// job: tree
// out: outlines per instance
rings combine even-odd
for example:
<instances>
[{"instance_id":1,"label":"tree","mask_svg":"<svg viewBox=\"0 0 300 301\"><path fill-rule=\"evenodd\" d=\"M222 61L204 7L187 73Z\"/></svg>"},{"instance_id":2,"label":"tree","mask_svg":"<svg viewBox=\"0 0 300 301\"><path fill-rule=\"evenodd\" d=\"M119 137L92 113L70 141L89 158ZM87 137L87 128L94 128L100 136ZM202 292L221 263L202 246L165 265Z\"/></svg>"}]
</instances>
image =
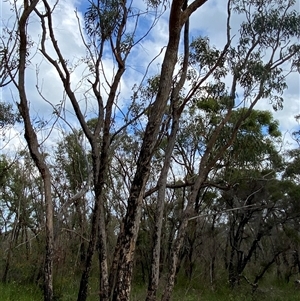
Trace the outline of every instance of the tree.
<instances>
[{"instance_id":1,"label":"tree","mask_svg":"<svg viewBox=\"0 0 300 301\"><path fill-rule=\"evenodd\" d=\"M3 156L1 159L1 166L9 166L8 170L2 169L3 174L0 191L1 220L1 240L4 247L2 257L6 259L3 261L1 279L2 282L7 282L12 279L16 281L22 281L22 277L27 280L34 279L37 272L40 268L41 261L31 255L32 251L39 248L38 237L44 227L44 207L42 198L43 192L42 181L37 175L36 169L28 153L22 151L18 156L18 160L12 161L7 157ZM31 264L34 268L29 268Z\"/></svg>"},{"instance_id":2,"label":"tree","mask_svg":"<svg viewBox=\"0 0 300 301\"><path fill-rule=\"evenodd\" d=\"M20 120L19 116L13 112L11 104L0 102L0 128L2 129L6 126L13 126L15 122Z\"/></svg>"},{"instance_id":3,"label":"tree","mask_svg":"<svg viewBox=\"0 0 300 301\"><path fill-rule=\"evenodd\" d=\"M184 167L186 175L183 185L174 180L173 187L187 188L173 197L184 196L178 202L177 231L171 231L173 240L170 252L168 279L162 301L170 300L182 247L191 218L199 212L199 197L208 180L224 164L229 164L230 153L236 140L245 143L249 135L243 134L248 120L253 123L253 109L259 100L268 99L275 108L280 108L283 100L281 94L286 87L286 74L282 66L286 64L294 72L299 66L299 44L290 41L299 39L299 14L293 10L294 1L267 1L261 2L229 0L227 6L226 44L221 49L211 46L208 38L200 36L189 45L189 19L207 0L195 0L189 3L185 0L170 0L168 40L159 74L148 81L148 88L142 82L134 85L130 104L121 107L119 93L121 81L125 80L129 62L138 44L145 39L160 17L160 11L167 8L165 1L147 1L145 11L135 9L134 2L120 1L93 1L89 3L81 25L80 13L76 13L82 45L86 54L73 64L64 52L58 37L55 15L57 5L44 0L38 5L37 1L25 1L20 9L15 8L17 33L15 44L9 45L11 34L3 42L5 70L18 92L20 101L18 107L24 123L25 136L30 152L43 180L46 209L46 230L45 301L53 298L52 276L54 235L53 226L53 206L58 199L58 205L65 201L64 193L72 196L66 202L77 207L77 215L86 217L87 213L79 205L87 191L93 198L91 212L88 243L78 295L78 300L86 301L94 254L97 248L99 264L99 291L101 300L129 300L134 266L134 258L143 208L143 200L157 191L155 212L156 218L153 234L153 249L151 273L148 290L148 300L155 300L159 276L160 246L166 192L169 185L167 176L180 165L175 159L178 154L185 160L184 148L193 141L193 159ZM56 105L43 94L41 85L37 85L38 96L52 106L54 120L50 134L55 133L54 126L60 122L69 126L74 122L81 128L66 137L66 146L61 145L56 155L63 167L62 173L66 178L66 192L53 177L59 171L52 167L42 148L42 140L33 126L33 119L30 115L28 96L30 89L24 83L30 61L28 56L31 50L29 23L32 18L40 21L41 39L37 50L56 73L63 90L63 100ZM119 210L114 216L123 214L112 261L109 267L107 236L107 224L112 215L111 205ZM151 9L155 14L145 31L138 30L140 16ZM239 14L244 20L241 25L239 35L231 34L231 14ZM76 87L73 74L80 64L84 70ZM126 169L130 156L134 158L130 176ZM184 46L183 58L178 58L181 40ZM18 58L17 76L13 74L15 58ZM86 141L86 152L78 142L79 138ZM112 68L106 66L107 53L111 59ZM123 188L122 193L113 188L115 183ZM73 117L68 113L67 104L72 108ZM112 197L123 202L118 207ZM120 142L129 149L120 150ZM154 175L157 167L159 174L158 180ZM225 79L229 79L229 85L225 85ZM71 165L67 160L73 158Z\"/></svg>"},{"instance_id":4,"label":"tree","mask_svg":"<svg viewBox=\"0 0 300 301\"><path fill-rule=\"evenodd\" d=\"M53 207L51 191L51 176L49 168L41 151L36 132L32 125L29 110L27 91L25 84L25 78L27 63L27 57L29 44L28 43L27 26L29 18L35 9L38 1L34 1L29 3L25 0L23 9L19 16L17 37L19 41L18 54L19 58L18 81L12 79L19 93L19 99L20 101L18 105L19 111L24 123L25 135L24 135L28 145L31 156L35 163L41 175L44 186L45 207L46 213L46 244L45 267L45 271L44 275L45 279L44 286L44 299L48 301L53 300Z\"/></svg>"},{"instance_id":5,"label":"tree","mask_svg":"<svg viewBox=\"0 0 300 301\"><path fill-rule=\"evenodd\" d=\"M63 134L62 140L58 142L55 152L54 162L51 169L53 177L52 184L54 188L56 197L56 205L54 209L56 214L57 223L65 226L70 231L75 231L76 235L72 240L71 246L77 245L77 239L79 236L80 242L80 271L85 261L86 253L86 236L88 228L87 218L88 206L88 199L87 194L90 190L92 176L90 155L84 148L83 133L74 129L72 134ZM61 231L62 226L58 226L58 232Z\"/></svg>"},{"instance_id":6,"label":"tree","mask_svg":"<svg viewBox=\"0 0 300 301\"><path fill-rule=\"evenodd\" d=\"M181 224L172 251L172 259L170 264L168 282L162 300L169 300L174 284L178 258L189 219L194 213L194 205L197 200L201 187L216 164L221 162L226 150L230 148L236 139L240 128L249 117L255 105L260 99L267 98L272 101L275 108L281 107L282 98L280 94L286 87L282 72L281 65L290 60L292 70L300 61L295 51L300 46L292 44L287 51L284 42L289 43L291 33L295 38L299 33L294 26L299 23L299 17L295 11L290 12L289 8L294 4L290 2L282 6L281 2L276 3L269 1L261 3L230 1L228 5L227 44L223 50L212 49L208 43L208 39L201 38L193 43L194 48L191 52L192 62L197 69L201 71L191 73L197 81L193 82L194 89L188 94L190 98L200 90L204 92L205 97L193 99L199 102L199 108L207 101L211 100L216 105L211 107L211 101L207 109L212 113L221 109L221 114L211 119L212 126L204 149L201 157L198 169L182 218ZM231 9L246 15L246 21L241 24L240 35L237 46L233 46L230 28ZM216 143L230 118L234 115L234 106L240 104L245 105L244 113L238 118L221 144ZM214 77L214 82L201 86L203 78L198 81L198 74L206 74L205 70ZM221 79L230 72L231 76L231 87L227 90ZM238 87L243 90L243 95L240 99L236 97ZM282 15L278 14L277 6L281 7ZM265 54L267 50L271 52L267 58ZM279 52L284 55L278 59ZM247 101L250 105L246 106ZM200 122L204 119L199 118Z\"/></svg>"},{"instance_id":7,"label":"tree","mask_svg":"<svg viewBox=\"0 0 300 301\"><path fill-rule=\"evenodd\" d=\"M16 122L20 122L20 118L19 114L15 113L11 104L8 104L4 102L0 102L0 127L1 135L5 140L6 131L12 127L13 127Z\"/></svg>"}]
</instances>

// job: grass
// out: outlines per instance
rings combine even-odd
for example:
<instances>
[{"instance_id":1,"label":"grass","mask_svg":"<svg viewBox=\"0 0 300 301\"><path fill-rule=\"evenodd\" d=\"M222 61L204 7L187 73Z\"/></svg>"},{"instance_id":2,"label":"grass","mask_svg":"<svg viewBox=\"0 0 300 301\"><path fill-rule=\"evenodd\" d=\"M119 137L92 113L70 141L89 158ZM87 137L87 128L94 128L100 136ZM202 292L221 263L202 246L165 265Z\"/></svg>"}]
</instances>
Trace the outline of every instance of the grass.
<instances>
[{"instance_id":1,"label":"grass","mask_svg":"<svg viewBox=\"0 0 300 301\"><path fill-rule=\"evenodd\" d=\"M263 300L274 301L293 301L300 300L300 291L294 288L293 283L285 284L278 283L274 286L271 286L259 288L253 295L251 292L249 286L244 286L234 291L232 291L225 286L212 291L208 286L203 288L194 286L181 286L176 288L173 293L172 301L259 301ZM31 285L22 285L15 283L11 283L7 284L0 284L0 301L39 301L43 300L42 292L38 287ZM56 292L57 292L55 300L66 301L76 300L78 289L78 283L66 281L61 286L57 286ZM131 301L141 301L145 300L146 292L146 286L139 285L132 288ZM98 300L98 296L95 290L91 289L91 293L88 299L89 301ZM96 285L96 281L92 281L94 282L93 286Z\"/></svg>"},{"instance_id":2,"label":"grass","mask_svg":"<svg viewBox=\"0 0 300 301\"><path fill-rule=\"evenodd\" d=\"M259 301L263 300L270 301L293 301L300 300L300 291L295 289L292 283L279 286L274 286L259 288L253 294L249 286L242 286L236 290L232 291L227 287L222 287L212 292L209 288L199 289L192 288L187 290L181 289L175 289L173 296L173 301Z\"/></svg>"},{"instance_id":3,"label":"grass","mask_svg":"<svg viewBox=\"0 0 300 301\"><path fill-rule=\"evenodd\" d=\"M274 285L267 285L264 287L258 288L256 292L252 294L251 289L248 285L242 286L232 292L226 285L215 290L212 290L208 287L193 286L185 285L175 288L172 297L172 301L265 301L293 301L300 300L300 290L295 289L293 283L283 284L278 283ZM131 301L144 301L146 296L145 289L147 288L140 286L134 286L132 290L132 296ZM159 296L156 300L160 300Z\"/></svg>"},{"instance_id":4,"label":"grass","mask_svg":"<svg viewBox=\"0 0 300 301\"><path fill-rule=\"evenodd\" d=\"M6 284L0 283L0 301L39 301L43 300L43 296L41 291L37 286L29 285L22 285L15 283L11 282L13 283Z\"/></svg>"}]
</instances>

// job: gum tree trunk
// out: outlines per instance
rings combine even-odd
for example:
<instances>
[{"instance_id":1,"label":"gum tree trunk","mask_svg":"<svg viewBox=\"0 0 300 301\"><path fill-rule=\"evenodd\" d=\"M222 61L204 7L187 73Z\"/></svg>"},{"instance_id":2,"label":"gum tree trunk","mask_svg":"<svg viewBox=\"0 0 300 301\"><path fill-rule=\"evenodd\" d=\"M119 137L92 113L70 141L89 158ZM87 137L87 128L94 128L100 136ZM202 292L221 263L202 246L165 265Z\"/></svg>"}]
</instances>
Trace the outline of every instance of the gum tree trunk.
<instances>
[{"instance_id":1,"label":"gum tree trunk","mask_svg":"<svg viewBox=\"0 0 300 301\"><path fill-rule=\"evenodd\" d=\"M187 20L185 24L184 35L184 60L183 62L181 78L172 92L171 97L171 103L173 112L172 115L172 127L170 135L168 138L168 143L166 148L164 164L157 184L158 189L157 196L157 201L155 219L155 224L153 234L153 244L150 276L146 301L155 301L159 282L161 243L161 236L163 221L165 194L167 182L167 177L171 162L171 159L176 140L177 133L179 128L179 121L181 113L183 109L183 105L179 107L179 94L184 84L187 71L189 55L189 20ZM186 9L187 3L185 1L183 9Z\"/></svg>"},{"instance_id":2,"label":"gum tree trunk","mask_svg":"<svg viewBox=\"0 0 300 301\"><path fill-rule=\"evenodd\" d=\"M24 1L24 9L19 21L19 36L20 40L19 55L19 75L17 87L19 92L20 102L18 106L21 115L24 121L25 129L25 138L27 142L31 156L41 175L43 181L45 201L46 227L46 252L44 270L44 301L52 301L53 297L53 250L54 246L53 225L53 207L51 191L51 174L42 154L39 149L39 145L37 136L31 122L27 97L25 87L25 80L26 60L28 48L27 34L26 30L29 17L35 8L39 0L33 0L30 4L26 1Z\"/></svg>"},{"instance_id":3,"label":"gum tree trunk","mask_svg":"<svg viewBox=\"0 0 300 301\"><path fill-rule=\"evenodd\" d=\"M128 200L127 212L123 221L122 231L119 238L120 248L119 259L116 277L117 281L113 293L113 301L128 301L130 297L132 273L133 269L133 262L137 237L138 233L142 207L141 207L146 183L150 172L150 164L160 128L163 116L165 112L169 97L172 85L172 79L174 70L178 57L177 58L181 30L190 15L199 7L207 1L205 0L197 0L193 2L183 11L183 7L186 2L185 0L173 0L171 6L169 24L169 39L161 71L159 87L156 99L151 108L147 124L141 149L137 163L136 173L133 179Z\"/></svg>"}]
</instances>

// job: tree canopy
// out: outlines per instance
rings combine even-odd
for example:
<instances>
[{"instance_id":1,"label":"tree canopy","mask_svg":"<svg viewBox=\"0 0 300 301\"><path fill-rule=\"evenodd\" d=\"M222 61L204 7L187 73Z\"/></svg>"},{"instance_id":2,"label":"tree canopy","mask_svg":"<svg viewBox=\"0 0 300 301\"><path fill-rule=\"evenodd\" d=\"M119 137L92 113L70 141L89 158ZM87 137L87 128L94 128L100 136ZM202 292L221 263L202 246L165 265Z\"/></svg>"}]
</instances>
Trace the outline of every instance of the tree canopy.
<instances>
[{"instance_id":1,"label":"tree canopy","mask_svg":"<svg viewBox=\"0 0 300 301\"><path fill-rule=\"evenodd\" d=\"M139 281L144 283L144 300L170 301L179 276L191 282L194 274L201 271L201 282L214 287L216 283L228 282L231 289L236 289L244 281L255 292L266 272L284 276L287 281L300 271L298 231L299 208L298 203L298 149L284 151L280 122L271 114L294 100L285 99L290 76L300 72L300 16L294 0L228 0L223 6L223 44L214 45L199 17L202 10L215 8L212 0L134 1L114 0L89 2L81 5L66 19L60 18L70 3L32 0L6 4L11 9L0 44L0 84L7 92L9 88L14 103L0 103L0 129L13 126L18 121L22 125L24 136L23 149L15 150L14 156L2 155L1 160L0 237L8 252L2 252L3 282L18 281L38 282L42 287L45 301L64 297L63 287L70 279L76 286L77 301L84 301L95 293L104 301L129 301L132 293L132 284ZM165 26L160 32L164 37L164 44L155 49L151 41L159 26ZM67 41L62 34L69 22L73 26ZM196 20L202 26L199 30L191 25ZM27 273L17 276L23 265Z\"/></svg>"}]
</instances>

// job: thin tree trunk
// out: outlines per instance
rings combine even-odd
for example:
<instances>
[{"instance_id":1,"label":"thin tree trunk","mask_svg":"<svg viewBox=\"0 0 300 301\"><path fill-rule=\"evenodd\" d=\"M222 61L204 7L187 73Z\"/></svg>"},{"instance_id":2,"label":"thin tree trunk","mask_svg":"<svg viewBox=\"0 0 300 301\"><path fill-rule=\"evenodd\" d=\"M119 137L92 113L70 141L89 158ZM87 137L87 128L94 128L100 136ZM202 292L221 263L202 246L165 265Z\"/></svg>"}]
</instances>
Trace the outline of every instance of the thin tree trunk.
<instances>
[{"instance_id":1,"label":"thin tree trunk","mask_svg":"<svg viewBox=\"0 0 300 301\"><path fill-rule=\"evenodd\" d=\"M117 241L114 252L113 259L112 263L111 264L109 278L109 295L111 300L113 296L113 294L112 296L116 282L117 273L119 258L120 258L121 242L120 240L121 238L119 234ZM124 226L122 222L121 226L120 233L124 231L123 230L122 227Z\"/></svg>"},{"instance_id":2,"label":"thin tree trunk","mask_svg":"<svg viewBox=\"0 0 300 301\"><path fill-rule=\"evenodd\" d=\"M81 238L80 236L79 258L80 256L80 265L81 269L85 261L86 255L85 240L82 238L86 236L85 233L85 228L86 226L84 214L85 214L84 205L84 199L82 198L80 198L75 201L74 202L76 213L78 217L78 220Z\"/></svg>"},{"instance_id":3,"label":"thin tree trunk","mask_svg":"<svg viewBox=\"0 0 300 301\"><path fill-rule=\"evenodd\" d=\"M168 301L171 299L171 295L175 284L176 275L178 268L179 256L182 246L188 225L189 219L195 211L194 208L194 203L198 196L198 192L202 184L206 178L206 173L209 171L203 168L203 173L199 175L195 182L187 205L182 214L182 218L181 223L177 232L177 236L172 246L169 264L169 267L167 283L164 290L161 300L164 301ZM201 166L204 165L202 161Z\"/></svg>"},{"instance_id":4,"label":"thin tree trunk","mask_svg":"<svg viewBox=\"0 0 300 301\"><path fill-rule=\"evenodd\" d=\"M169 301L175 284L175 282L177 267L179 256L180 251L184 237L186 227L187 229L188 220L185 218L182 222L178 230L178 235L172 247L171 256L169 266L168 277L166 286L164 290L163 295L161 300L164 301Z\"/></svg>"},{"instance_id":5,"label":"thin tree trunk","mask_svg":"<svg viewBox=\"0 0 300 301\"><path fill-rule=\"evenodd\" d=\"M19 226L19 222L20 208L18 208L15 219L12 231L11 232L11 236L9 241L9 245L7 253L5 266L4 271L2 277L2 282L5 283L7 282L8 272L10 267L11 255L12 257L13 244L15 243L16 239L16 235L17 229ZM20 207L20 202L19 200L19 206L17 207Z\"/></svg>"},{"instance_id":6,"label":"thin tree trunk","mask_svg":"<svg viewBox=\"0 0 300 301\"><path fill-rule=\"evenodd\" d=\"M45 291L44 300L47 301L52 301L53 295L53 262L54 246L53 223L53 207L51 191L51 182L50 173L49 170L46 174L44 181L45 192L46 214L46 248L45 271L45 282L44 293Z\"/></svg>"},{"instance_id":7,"label":"thin tree trunk","mask_svg":"<svg viewBox=\"0 0 300 301\"><path fill-rule=\"evenodd\" d=\"M93 146L94 151L93 156L94 166L99 166L99 170L94 171L95 187L95 193L96 197L92 220L92 226L89 245L87 253L86 266L81 278L80 287L77 300L80 301L85 301L87 297L88 282L91 269L92 261L97 241L98 241L99 259L99 264L101 276L100 277L100 297L101 301L109 300L110 291L109 282L109 277L107 259L107 254L105 213L104 200L103 196L104 192L105 179L108 168L109 158L110 133L112 110L116 94L116 92L122 76L125 71L125 65L120 65L113 82L107 102L105 118L103 128L103 135L100 160L98 162L98 156L97 151L98 149L95 144ZM93 143L98 143L96 136Z\"/></svg>"},{"instance_id":8,"label":"thin tree trunk","mask_svg":"<svg viewBox=\"0 0 300 301\"><path fill-rule=\"evenodd\" d=\"M100 292L99 296L101 301L108 301L110 292L109 287L109 278L107 260L106 229L105 219L104 208L103 204L102 204L100 212L99 230L98 239L98 248L99 259L100 281Z\"/></svg>"},{"instance_id":9,"label":"thin tree trunk","mask_svg":"<svg viewBox=\"0 0 300 301\"><path fill-rule=\"evenodd\" d=\"M80 286L77 299L79 301L85 301L87 297L88 287L88 282L91 269L92 265L92 261L97 242L98 240L98 249L101 250L101 254L99 258L100 262L99 262L101 274L100 285L100 295L103 301L108 299L109 290L108 281L107 258L106 234L105 225L105 219L103 199L103 188L104 180L107 168L108 152L107 148L109 143L107 140L109 140L107 135L103 137L103 141L101 153L100 168L95 172L94 178L97 183L95 186L95 203L92 216L91 227L90 241L89 242L86 259L85 266L81 279ZM98 160L94 158L94 164L98 164ZM97 151L97 147L94 147L94 153L96 149ZM97 158L96 153L93 157Z\"/></svg>"},{"instance_id":10,"label":"thin tree trunk","mask_svg":"<svg viewBox=\"0 0 300 301\"><path fill-rule=\"evenodd\" d=\"M86 300L87 296L88 286L88 282L91 269L92 261L94 253L95 245L96 245L97 229L98 225L97 220L99 219L98 214L98 210L99 205L97 200L95 200L95 205L93 209L92 219L91 224L91 229L90 240L88 246L84 270L81 277L80 285L77 299L78 301L82 301Z\"/></svg>"},{"instance_id":11,"label":"thin tree trunk","mask_svg":"<svg viewBox=\"0 0 300 301\"><path fill-rule=\"evenodd\" d=\"M168 278L167 283L162 296L161 301L169 301L175 284L176 273L178 266L179 255L184 239L189 220L192 216L195 211L194 207L199 194L199 191L209 172L210 167L213 163L208 164L210 153L218 134L224 125L226 121L230 114L227 115L227 116L214 132L200 163L199 168L199 173L192 188L192 190L186 208L183 210L181 223L177 232L177 236L172 246L169 265Z\"/></svg>"},{"instance_id":12,"label":"thin tree trunk","mask_svg":"<svg viewBox=\"0 0 300 301\"><path fill-rule=\"evenodd\" d=\"M156 300L156 294L158 289L160 269L159 270L160 263L161 241L161 235L163 220L164 208L165 196L165 192L167 179L167 175L170 165L171 158L173 149L175 144L176 135L179 127L179 118L176 119L178 120L174 120L172 130L166 152L164 165L157 185L158 189L157 204L155 218L155 224L153 232L153 244L151 266L151 270L146 301L152 301Z\"/></svg>"},{"instance_id":13,"label":"thin tree trunk","mask_svg":"<svg viewBox=\"0 0 300 301\"><path fill-rule=\"evenodd\" d=\"M10 241L8 250L6 259L5 266L1 281L3 282L1 283L5 283L7 282L8 272L10 267L10 263L12 252L12 238Z\"/></svg>"},{"instance_id":14,"label":"thin tree trunk","mask_svg":"<svg viewBox=\"0 0 300 301\"><path fill-rule=\"evenodd\" d=\"M51 177L49 169L45 162L43 154L39 150L39 145L37 137L32 125L30 117L28 103L25 86L25 78L26 60L28 48L27 34L26 30L29 17L35 8L39 0L33 0L30 4L26 1L24 1L24 9L19 21L19 34L20 38L19 59L19 78L17 86L19 92L20 100L18 107L21 115L24 121L25 129L25 138L27 142L31 156L41 175L43 181L45 197L46 225L46 253L44 271L44 301L52 301L53 297L53 239L54 241L53 232L53 208L51 190Z\"/></svg>"},{"instance_id":15,"label":"thin tree trunk","mask_svg":"<svg viewBox=\"0 0 300 301\"><path fill-rule=\"evenodd\" d=\"M143 142L137 164L137 170L131 187L126 215L124 219L124 225L123 230L120 234L120 241L121 247L117 275L117 282L114 290L113 301L128 301L130 297L132 272L133 270L133 260L141 215L141 208L144 191L150 170L150 164L160 127L163 115L165 111L172 83L172 77L175 65L177 61L177 55L182 25L180 16L182 12L181 8L183 1L173 1L171 9L169 29L169 42L166 51L161 73L159 90L156 99L151 108L149 119L145 132Z\"/></svg>"},{"instance_id":16,"label":"thin tree trunk","mask_svg":"<svg viewBox=\"0 0 300 301\"><path fill-rule=\"evenodd\" d=\"M175 66L177 62L177 58L181 29L191 14L208 0L198 0L194 2L184 10L183 9L187 2L186 0L173 0L171 6L169 22L169 41L167 46L160 77L159 87L156 99L151 108L143 142L137 164L137 170L131 186L128 202L127 212L123 222L123 230L120 234L120 248L118 269L116 277L118 281L115 287L113 295L113 301L125 301L129 300L131 288L131 282L133 266L133 259L138 232L141 214L141 206L145 187L150 171L150 164L152 157L163 115L165 111L169 95L172 85L172 78Z\"/></svg>"},{"instance_id":17,"label":"thin tree trunk","mask_svg":"<svg viewBox=\"0 0 300 301\"><path fill-rule=\"evenodd\" d=\"M241 124L244 119L240 119L233 130L231 137L228 143L222 146L218 153L213 157L211 157L211 152L214 146L218 136L226 123L229 119L232 113L232 109L229 109L226 115L217 127L213 133L208 143L205 152L202 157L199 167L199 172L194 184L192 188L191 194L189 198L187 206L183 212L182 217L181 224L178 230L177 236L173 244L171 254L167 284L166 286L161 301L170 301L172 291L174 287L177 265L178 261L179 253L181 249L184 237L188 224L189 220L194 212L194 205L196 202L200 188L206 179L211 168L224 153L227 148L232 144L236 137L239 128ZM245 116L244 114L244 118L248 117L253 107L253 103ZM233 89L233 90L235 94L235 90Z\"/></svg>"},{"instance_id":18,"label":"thin tree trunk","mask_svg":"<svg viewBox=\"0 0 300 301\"><path fill-rule=\"evenodd\" d=\"M172 153L175 145L177 133L179 128L179 118L184 107L178 108L179 102L179 95L186 79L189 55L189 19L186 20L184 31L184 58L181 76L181 78L172 92L171 97L171 103L173 111L172 127L170 136L168 138L168 142L165 154L165 158L163 167L157 184L158 188L157 202L155 218L155 225L153 233L153 244L151 266L151 271L149 279L148 289L146 301L155 301L159 282L160 268L161 239L161 233L162 229L165 199L165 194L167 181L167 177L171 162ZM183 10L186 9L187 1L184 2Z\"/></svg>"}]
</instances>

